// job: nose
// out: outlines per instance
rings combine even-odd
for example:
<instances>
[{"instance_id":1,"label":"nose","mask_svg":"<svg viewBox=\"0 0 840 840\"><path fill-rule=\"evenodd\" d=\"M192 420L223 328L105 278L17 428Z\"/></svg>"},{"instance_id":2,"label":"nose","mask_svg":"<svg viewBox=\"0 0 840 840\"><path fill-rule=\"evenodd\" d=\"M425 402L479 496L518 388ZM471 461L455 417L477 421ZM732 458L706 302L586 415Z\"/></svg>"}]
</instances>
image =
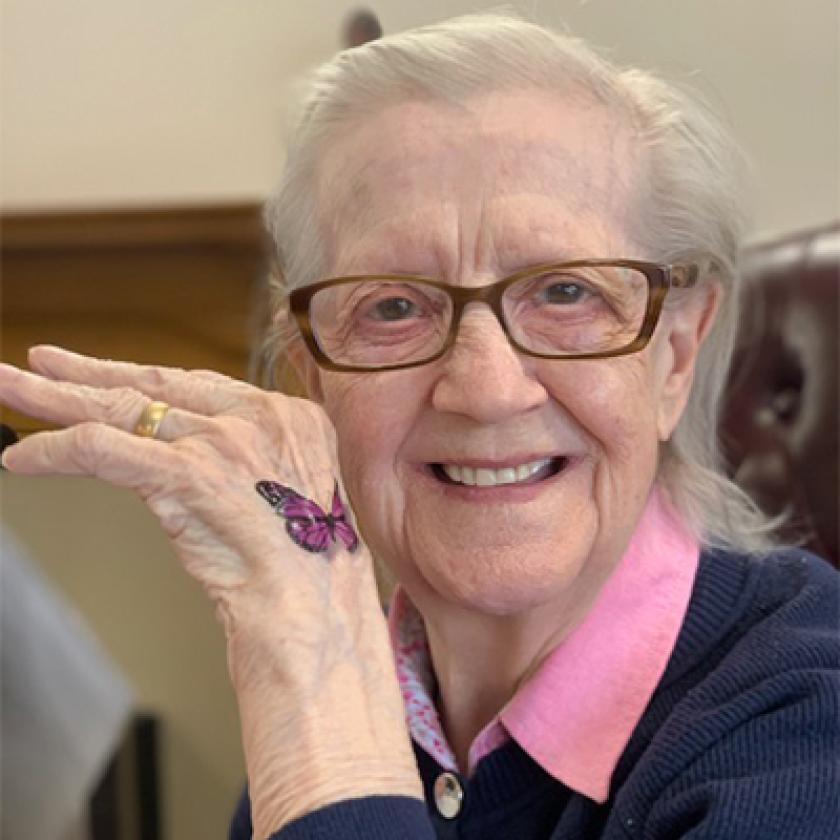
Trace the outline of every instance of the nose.
<instances>
[{"instance_id":1,"label":"nose","mask_svg":"<svg viewBox=\"0 0 840 840\"><path fill-rule=\"evenodd\" d=\"M548 394L544 387L530 372L537 360L522 356L512 346L498 321L489 308L481 304L470 304L464 312L455 343L441 361L441 373L434 386L432 402L436 410L464 415L484 424L495 424L536 408L548 400Z\"/></svg>"}]
</instances>

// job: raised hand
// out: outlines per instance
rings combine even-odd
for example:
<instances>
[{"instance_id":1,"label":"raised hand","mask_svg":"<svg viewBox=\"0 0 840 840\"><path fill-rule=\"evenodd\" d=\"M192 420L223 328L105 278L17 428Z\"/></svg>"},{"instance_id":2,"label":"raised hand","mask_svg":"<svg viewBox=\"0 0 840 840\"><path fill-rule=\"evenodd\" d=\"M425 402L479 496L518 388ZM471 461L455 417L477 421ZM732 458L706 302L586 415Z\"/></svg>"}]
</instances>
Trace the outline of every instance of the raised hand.
<instances>
[{"instance_id":1,"label":"raised hand","mask_svg":"<svg viewBox=\"0 0 840 840\"><path fill-rule=\"evenodd\" d=\"M204 587L225 627L230 672L239 703L256 838L267 835L298 815L338 799L370 793L422 794L404 724L403 710L368 551L357 537L349 509L342 503L334 431L324 411L313 402L270 393L210 371L187 371L94 359L43 345L30 350L31 372L0 364L0 402L21 412L66 428L31 435L3 452L3 463L12 473L88 475L135 490L159 519L185 569ZM134 433L141 419L145 436Z\"/></svg>"},{"instance_id":2,"label":"raised hand","mask_svg":"<svg viewBox=\"0 0 840 840\"><path fill-rule=\"evenodd\" d=\"M315 403L264 391L208 370L194 372L93 359L50 347L35 347L29 355L33 373L0 364L0 400L19 411L68 428L33 435L6 451L4 463L10 471L25 474L91 475L136 491L159 519L187 570L215 596L220 588L242 585L253 575L268 572L288 547L276 516L255 491L257 481L276 481L329 510L338 473L333 428L323 411ZM169 404L152 440L132 433L151 401Z\"/></svg>"}]
</instances>

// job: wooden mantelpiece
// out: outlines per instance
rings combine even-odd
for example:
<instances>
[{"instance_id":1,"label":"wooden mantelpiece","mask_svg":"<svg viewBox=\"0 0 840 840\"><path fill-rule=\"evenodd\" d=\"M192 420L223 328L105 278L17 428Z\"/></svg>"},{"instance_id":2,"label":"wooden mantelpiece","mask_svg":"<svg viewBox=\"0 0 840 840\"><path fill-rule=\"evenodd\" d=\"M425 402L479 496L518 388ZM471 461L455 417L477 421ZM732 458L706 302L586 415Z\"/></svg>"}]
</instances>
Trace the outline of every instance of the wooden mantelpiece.
<instances>
[{"instance_id":1,"label":"wooden mantelpiece","mask_svg":"<svg viewBox=\"0 0 840 840\"><path fill-rule=\"evenodd\" d=\"M0 217L2 284L0 315L2 360L18 365L26 364L26 349L34 343L54 343L97 356L194 368L212 368L244 380L253 369L252 354L264 317L263 284L269 249L262 232L259 204L126 210L4 214ZM9 414L5 421L20 426L20 419Z\"/></svg>"},{"instance_id":2,"label":"wooden mantelpiece","mask_svg":"<svg viewBox=\"0 0 840 840\"><path fill-rule=\"evenodd\" d=\"M259 204L230 205L128 209L4 213L1 217L4 253L49 249L53 251L64 249L71 251L92 247L97 249L135 247L180 248L203 245L252 251L261 247L262 233Z\"/></svg>"}]
</instances>

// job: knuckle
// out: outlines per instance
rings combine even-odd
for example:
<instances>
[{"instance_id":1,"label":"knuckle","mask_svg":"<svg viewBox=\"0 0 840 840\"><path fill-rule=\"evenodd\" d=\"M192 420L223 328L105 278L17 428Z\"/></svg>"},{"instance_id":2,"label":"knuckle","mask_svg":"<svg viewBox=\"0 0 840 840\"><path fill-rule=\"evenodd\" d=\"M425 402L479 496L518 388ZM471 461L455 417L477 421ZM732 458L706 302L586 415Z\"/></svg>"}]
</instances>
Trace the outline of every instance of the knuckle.
<instances>
[{"instance_id":1,"label":"knuckle","mask_svg":"<svg viewBox=\"0 0 840 840\"><path fill-rule=\"evenodd\" d=\"M250 436L253 424L239 417L229 416L209 418L207 427L208 435L212 440L226 449L233 445L243 442Z\"/></svg>"},{"instance_id":2,"label":"knuckle","mask_svg":"<svg viewBox=\"0 0 840 840\"><path fill-rule=\"evenodd\" d=\"M194 369L188 372L197 378L213 382L224 383L230 382L230 378L222 373L208 369Z\"/></svg>"},{"instance_id":3,"label":"knuckle","mask_svg":"<svg viewBox=\"0 0 840 840\"><path fill-rule=\"evenodd\" d=\"M162 481L170 490L179 494L185 494L189 488L201 483L202 479L203 466L200 459L191 458L189 454L179 450L175 447L171 447L168 454L167 463L165 470L160 470L155 479L157 485Z\"/></svg>"},{"instance_id":4,"label":"knuckle","mask_svg":"<svg viewBox=\"0 0 840 840\"><path fill-rule=\"evenodd\" d=\"M166 384L166 380L167 378L163 369L159 367L148 367L143 373L144 384L153 387L160 387Z\"/></svg>"},{"instance_id":5,"label":"knuckle","mask_svg":"<svg viewBox=\"0 0 840 840\"><path fill-rule=\"evenodd\" d=\"M81 423L74 428L74 438L77 445L85 449L94 449L100 444L102 437L102 428L100 424L92 421Z\"/></svg>"},{"instance_id":6,"label":"knuckle","mask_svg":"<svg viewBox=\"0 0 840 840\"><path fill-rule=\"evenodd\" d=\"M142 407L143 398L139 391L127 386L122 386L110 390L102 399L103 407L104 421L110 424L120 426L135 423Z\"/></svg>"},{"instance_id":7,"label":"knuckle","mask_svg":"<svg viewBox=\"0 0 840 840\"><path fill-rule=\"evenodd\" d=\"M261 453L265 452L265 440L263 431L255 423L248 419L228 415L228 416L208 418L205 422L202 435L202 442L194 441L202 453L200 464L206 475L218 470L229 478L234 465L243 465L258 461Z\"/></svg>"},{"instance_id":8,"label":"knuckle","mask_svg":"<svg viewBox=\"0 0 840 840\"><path fill-rule=\"evenodd\" d=\"M248 396L252 402L255 419L259 424L271 424L276 423L278 409L282 409L282 403L277 398L277 396L254 388L254 393Z\"/></svg>"}]
</instances>

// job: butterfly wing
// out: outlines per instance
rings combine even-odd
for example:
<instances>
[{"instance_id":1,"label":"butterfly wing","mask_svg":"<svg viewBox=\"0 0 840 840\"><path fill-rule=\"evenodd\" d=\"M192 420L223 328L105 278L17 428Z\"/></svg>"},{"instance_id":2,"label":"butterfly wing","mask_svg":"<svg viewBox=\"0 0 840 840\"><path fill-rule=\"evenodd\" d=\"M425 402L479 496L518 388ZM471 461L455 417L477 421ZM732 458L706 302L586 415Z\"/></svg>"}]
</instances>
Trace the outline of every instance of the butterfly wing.
<instances>
[{"instance_id":1,"label":"butterfly wing","mask_svg":"<svg viewBox=\"0 0 840 840\"><path fill-rule=\"evenodd\" d=\"M308 551L316 553L325 551L333 538L324 511L315 503L282 484L272 481L261 481L256 483L256 489L285 520L287 533L296 544Z\"/></svg>"},{"instance_id":2,"label":"butterfly wing","mask_svg":"<svg viewBox=\"0 0 840 840\"><path fill-rule=\"evenodd\" d=\"M353 527L347 520L346 513L339 492L338 484L336 482L331 509L331 514L333 518L335 534L343 541L349 552L354 552L358 545L358 538Z\"/></svg>"},{"instance_id":3,"label":"butterfly wing","mask_svg":"<svg viewBox=\"0 0 840 840\"><path fill-rule=\"evenodd\" d=\"M353 528L345 521L335 521L334 530L336 535L343 541L349 552L355 551L358 545L358 538Z\"/></svg>"},{"instance_id":4,"label":"butterfly wing","mask_svg":"<svg viewBox=\"0 0 840 840\"><path fill-rule=\"evenodd\" d=\"M257 490L279 514L287 518L325 518L325 513L318 505L302 496L292 489L274 481L261 481L256 484Z\"/></svg>"},{"instance_id":5,"label":"butterfly wing","mask_svg":"<svg viewBox=\"0 0 840 840\"><path fill-rule=\"evenodd\" d=\"M278 513L282 512L282 504L291 497L299 497L299 495L292 490L274 481L263 480L256 483L255 487L257 491Z\"/></svg>"},{"instance_id":6,"label":"butterfly wing","mask_svg":"<svg viewBox=\"0 0 840 840\"><path fill-rule=\"evenodd\" d=\"M332 539L332 535L325 519L307 519L294 517L286 519L286 530L293 541L302 548L313 553L320 553L326 551Z\"/></svg>"},{"instance_id":7,"label":"butterfly wing","mask_svg":"<svg viewBox=\"0 0 840 840\"><path fill-rule=\"evenodd\" d=\"M340 496L338 482L336 482L334 488L334 493L332 498L331 511L333 518L337 519L345 517L345 510Z\"/></svg>"}]
</instances>

